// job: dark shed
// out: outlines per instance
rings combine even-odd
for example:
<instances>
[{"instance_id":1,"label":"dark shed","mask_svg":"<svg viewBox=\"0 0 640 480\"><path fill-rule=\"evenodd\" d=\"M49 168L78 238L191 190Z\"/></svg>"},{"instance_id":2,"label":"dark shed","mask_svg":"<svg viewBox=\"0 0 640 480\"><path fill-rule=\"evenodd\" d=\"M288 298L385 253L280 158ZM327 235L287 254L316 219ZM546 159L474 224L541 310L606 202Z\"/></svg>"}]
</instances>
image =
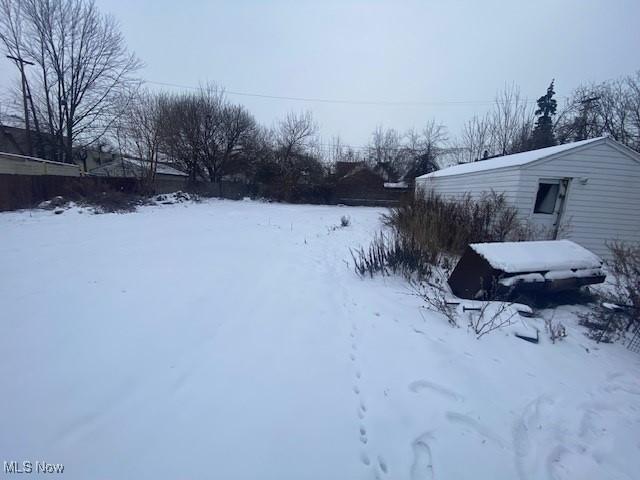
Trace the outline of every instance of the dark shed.
<instances>
[{"instance_id":1,"label":"dark shed","mask_svg":"<svg viewBox=\"0 0 640 480\"><path fill-rule=\"evenodd\" d=\"M505 242L470 244L465 251L449 278L449 284L453 293L458 297L468 299L491 298L515 293L557 291L578 288L585 285L601 283L605 280L605 275L601 268L603 261L590 251L568 240L554 240L556 241Z\"/></svg>"}]
</instances>

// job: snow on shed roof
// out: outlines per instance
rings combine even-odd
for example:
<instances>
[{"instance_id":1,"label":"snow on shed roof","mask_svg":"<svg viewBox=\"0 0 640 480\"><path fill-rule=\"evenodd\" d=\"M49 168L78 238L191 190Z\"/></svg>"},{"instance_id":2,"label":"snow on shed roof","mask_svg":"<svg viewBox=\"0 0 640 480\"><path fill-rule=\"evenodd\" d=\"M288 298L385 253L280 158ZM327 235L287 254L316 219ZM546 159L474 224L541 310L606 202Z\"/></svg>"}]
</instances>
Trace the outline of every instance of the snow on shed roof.
<instances>
[{"instance_id":1,"label":"snow on shed roof","mask_svg":"<svg viewBox=\"0 0 640 480\"><path fill-rule=\"evenodd\" d=\"M428 174L423 175L417 178L428 178L464 174L509 167L525 165L534 161L599 141L607 137L600 137L596 138L575 142L519 153L483 160L451 166Z\"/></svg>"},{"instance_id":2,"label":"snow on shed roof","mask_svg":"<svg viewBox=\"0 0 640 480\"><path fill-rule=\"evenodd\" d=\"M474 251L486 259L491 266L507 273L536 272L577 269L589 269L598 268L602 265L602 261L598 256L581 246L569 240L553 240L545 241L507 242L493 243L478 243L469 245Z\"/></svg>"}]
</instances>

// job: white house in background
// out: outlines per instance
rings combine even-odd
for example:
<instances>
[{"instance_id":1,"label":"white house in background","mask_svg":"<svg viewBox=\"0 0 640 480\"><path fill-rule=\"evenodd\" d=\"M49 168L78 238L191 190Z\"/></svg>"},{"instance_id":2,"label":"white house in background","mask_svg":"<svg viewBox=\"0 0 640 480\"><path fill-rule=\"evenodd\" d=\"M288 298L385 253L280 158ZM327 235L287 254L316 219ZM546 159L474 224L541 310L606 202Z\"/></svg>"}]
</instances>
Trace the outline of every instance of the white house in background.
<instances>
[{"instance_id":1,"label":"white house in background","mask_svg":"<svg viewBox=\"0 0 640 480\"><path fill-rule=\"evenodd\" d=\"M614 240L640 243L640 154L607 137L593 139L453 166L416 178L416 194L434 193L449 198L462 196L467 193L476 198L491 190L504 194L507 200L518 209L519 215L536 226L544 227L549 239L564 238L569 239L608 259L606 242Z\"/></svg>"}]
</instances>

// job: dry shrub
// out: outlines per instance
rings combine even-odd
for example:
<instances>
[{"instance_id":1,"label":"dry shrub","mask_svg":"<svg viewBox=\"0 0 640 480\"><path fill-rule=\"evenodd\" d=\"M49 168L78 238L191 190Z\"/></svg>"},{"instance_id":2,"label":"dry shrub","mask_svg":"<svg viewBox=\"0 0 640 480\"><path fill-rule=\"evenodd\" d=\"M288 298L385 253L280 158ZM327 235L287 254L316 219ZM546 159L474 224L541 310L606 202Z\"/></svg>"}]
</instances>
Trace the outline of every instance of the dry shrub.
<instances>
[{"instance_id":1,"label":"dry shrub","mask_svg":"<svg viewBox=\"0 0 640 480\"><path fill-rule=\"evenodd\" d=\"M611 291L601 295L601 303L595 306L592 311L586 314L580 315L580 323L588 328L587 336L599 342L611 342L624 337L625 333L631 329L633 325L640 325L640 245L632 245L621 242L614 242L608 245L612 257L608 264L610 273L614 279L614 285Z\"/></svg>"},{"instance_id":2,"label":"dry shrub","mask_svg":"<svg viewBox=\"0 0 640 480\"><path fill-rule=\"evenodd\" d=\"M454 254L461 254L469 243L488 242L511 240L517 241L531 239L534 234L526 223L518 219L516 208L510 205L503 195L492 191L475 200L469 194L457 199L445 199L435 194L419 195L396 208L391 209L390 213L384 216L384 222L402 236L410 238L426 250Z\"/></svg>"},{"instance_id":3,"label":"dry shrub","mask_svg":"<svg viewBox=\"0 0 640 480\"><path fill-rule=\"evenodd\" d=\"M451 255L460 255L469 243L511 240L522 240L531 238L532 233L525 223L517 219L517 210L508 204L503 195L492 192L475 200L468 195L456 200L449 200L433 195L409 199L383 216L383 223L389 228L389 233L379 233L368 247L351 251L356 272L360 275L380 273L384 274L399 273L410 279L414 275L420 280L425 279L432 271L433 266L451 267Z\"/></svg>"},{"instance_id":4,"label":"dry shrub","mask_svg":"<svg viewBox=\"0 0 640 480\"><path fill-rule=\"evenodd\" d=\"M80 202L83 205L93 207L94 213L127 213L134 212L138 206L144 205L149 203L149 199L139 195L115 191L104 191L106 192L93 193L84 197Z\"/></svg>"},{"instance_id":5,"label":"dry shrub","mask_svg":"<svg viewBox=\"0 0 640 480\"><path fill-rule=\"evenodd\" d=\"M355 272L362 277L368 274L372 277L375 273L379 273L384 275L400 273L407 278L411 278L415 274L420 278L427 278L431 273L432 267L438 264L439 255L435 252L427 250L413 238L392 231L387 234L383 232L378 233L367 248L362 247L351 251Z\"/></svg>"},{"instance_id":6,"label":"dry shrub","mask_svg":"<svg viewBox=\"0 0 640 480\"><path fill-rule=\"evenodd\" d=\"M436 268L430 276L430 277L423 280L416 280L410 279L409 281L413 294L421 298L425 303L425 308L432 311L442 314L447 320L450 325L454 327L458 325L458 316L457 307L458 303L452 301L452 295L447 283L445 270Z\"/></svg>"},{"instance_id":7,"label":"dry shrub","mask_svg":"<svg viewBox=\"0 0 640 480\"><path fill-rule=\"evenodd\" d=\"M630 245L620 242L613 242L609 247L613 257L609 264L609 266L616 279L615 296L618 303L626 308L629 313L631 320L638 322L640 309L640 245Z\"/></svg>"}]
</instances>

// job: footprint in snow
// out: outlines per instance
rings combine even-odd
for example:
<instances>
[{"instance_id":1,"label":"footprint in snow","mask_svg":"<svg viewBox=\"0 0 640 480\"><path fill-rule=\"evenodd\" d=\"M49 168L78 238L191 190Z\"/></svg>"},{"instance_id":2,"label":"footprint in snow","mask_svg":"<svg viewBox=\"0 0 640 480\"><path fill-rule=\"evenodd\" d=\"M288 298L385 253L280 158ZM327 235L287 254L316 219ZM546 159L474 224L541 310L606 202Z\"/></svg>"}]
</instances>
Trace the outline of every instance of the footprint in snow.
<instances>
[{"instance_id":1,"label":"footprint in snow","mask_svg":"<svg viewBox=\"0 0 640 480\"><path fill-rule=\"evenodd\" d=\"M389 473L388 472L388 467L383 457L379 455L377 459L380 470L385 474Z\"/></svg>"},{"instance_id":2,"label":"footprint in snow","mask_svg":"<svg viewBox=\"0 0 640 480\"><path fill-rule=\"evenodd\" d=\"M426 389L432 391L450 399L458 401L464 401L464 397L456 392L443 386L436 383L425 380L417 380L409 384L408 389L414 393L418 393Z\"/></svg>"},{"instance_id":3,"label":"footprint in snow","mask_svg":"<svg viewBox=\"0 0 640 480\"><path fill-rule=\"evenodd\" d=\"M413 454L413 462L411 469L410 476L411 480L434 480L434 473L431 449L428 442L431 437L430 433L426 433L417 438L412 444Z\"/></svg>"},{"instance_id":4,"label":"footprint in snow","mask_svg":"<svg viewBox=\"0 0 640 480\"><path fill-rule=\"evenodd\" d=\"M468 415L450 411L446 413L446 417L450 422L460 424L473 430L484 439L491 440L499 446L505 448L507 442L501 438L488 427Z\"/></svg>"}]
</instances>

